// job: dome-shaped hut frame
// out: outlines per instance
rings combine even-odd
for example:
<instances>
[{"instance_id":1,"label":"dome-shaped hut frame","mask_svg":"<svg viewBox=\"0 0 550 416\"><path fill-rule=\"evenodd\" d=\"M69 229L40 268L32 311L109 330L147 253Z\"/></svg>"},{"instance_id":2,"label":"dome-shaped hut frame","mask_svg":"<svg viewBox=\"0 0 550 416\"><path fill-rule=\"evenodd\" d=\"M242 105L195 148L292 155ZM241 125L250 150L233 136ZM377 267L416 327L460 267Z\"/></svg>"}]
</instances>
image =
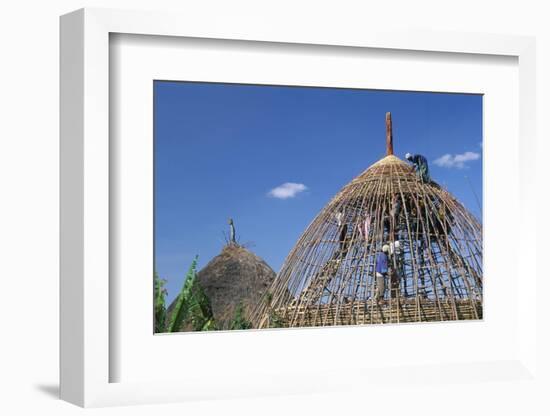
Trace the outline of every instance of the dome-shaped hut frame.
<instances>
[{"instance_id":1,"label":"dome-shaped hut frame","mask_svg":"<svg viewBox=\"0 0 550 416\"><path fill-rule=\"evenodd\" d=\"M257 306L254 315L255 327L293 327L474 319L482 318L482 226L456 198L436 183L419 177L411 165L394 156L390 113L386 117L386 156L374 164L344 187L322 210L305 231L287 257L279 274L264 298ZM386 282L384 297L378 296L375 268L376 257L384 245L388 245L390 269Z\"/></svg>"}]
</instances>

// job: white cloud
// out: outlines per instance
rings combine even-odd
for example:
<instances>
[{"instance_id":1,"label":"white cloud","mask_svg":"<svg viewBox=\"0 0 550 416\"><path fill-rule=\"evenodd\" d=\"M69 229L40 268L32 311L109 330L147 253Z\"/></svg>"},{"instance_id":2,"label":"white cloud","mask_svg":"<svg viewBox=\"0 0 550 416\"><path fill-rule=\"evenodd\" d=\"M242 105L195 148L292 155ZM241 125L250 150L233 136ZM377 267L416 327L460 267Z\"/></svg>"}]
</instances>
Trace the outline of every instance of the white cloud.
<instances>
[{"instance_id":1,"label":"white cloud","mask_svg":"<svg viewBox=\"0 0 550 416\"><path fill-rule=\"evenodd\" d=\"M446 154L434 160L434 162L437 166L449 168L464 168L467 162L477 160L481 157L479 153L467 151L467 152L460 154L450 155L452 154Z\"/></svg>"},{"instance_id":2,"label":"white cloud","mask_svg":"<svg viewBox=\"0 0 550 416\"><path fill-rule=\"evenodd\" d=\"M304 191L308 188L304 184L288 182L274 188L268 192L268 196L280 199L286 199L295 197L299 193Z\"/></svg>"}]
</instances>

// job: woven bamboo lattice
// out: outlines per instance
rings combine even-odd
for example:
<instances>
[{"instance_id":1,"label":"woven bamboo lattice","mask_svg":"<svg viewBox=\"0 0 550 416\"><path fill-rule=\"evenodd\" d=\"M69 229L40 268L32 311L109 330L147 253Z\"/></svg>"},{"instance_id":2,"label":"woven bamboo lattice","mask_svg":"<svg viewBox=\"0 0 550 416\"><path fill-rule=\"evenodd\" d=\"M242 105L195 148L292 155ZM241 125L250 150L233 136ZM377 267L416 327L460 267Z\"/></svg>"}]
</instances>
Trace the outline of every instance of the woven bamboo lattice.
<instances>
[{"instance_id":1,"label":"woven bamboo lattice","mask_svg":"<svg viewBox=\"0 0 550 416\"><path fill-rule=\"evenodd\" d=\"M292 327L434 321L482 318L482 226L455 197L433 181L424 182L419 178L411 165L394 156L390 113L386 117L386 156L374 164L344 187L322 210L307 228L289 254L279 274L266 294L256 307L253 317L254 327ZM375 275L375 258L384 245L389 245L390 270L385 281L385 291L382 296L375 297L378 288Z\"/></svg>"}]
</instances>

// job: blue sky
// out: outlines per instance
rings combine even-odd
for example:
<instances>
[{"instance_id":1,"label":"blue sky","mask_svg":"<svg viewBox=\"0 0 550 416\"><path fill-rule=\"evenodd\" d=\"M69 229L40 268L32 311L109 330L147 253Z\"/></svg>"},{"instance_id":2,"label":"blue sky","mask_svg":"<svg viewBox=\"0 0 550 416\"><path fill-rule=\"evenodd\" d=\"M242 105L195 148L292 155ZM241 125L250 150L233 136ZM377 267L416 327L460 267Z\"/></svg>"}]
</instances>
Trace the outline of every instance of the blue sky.
<instances>
[{"instance_id":1,"label":"blue sky","mask_svg":"<svg viewBox=\"0 0 550 416\"><path fill-rule=\"evenodd\" d=\"M155 117L155 269L166 280L170 301L176 295L194 255L199 254L199 269L220 252L224 244L223 232L228 231L227 218L233 217L238 239L266 261L277 272L298 237L327 202L349 181L385 155L385 112L392 112L395 155L403 159L406 152L423 154L429 161L432 179L448 188L475 216L482 217L476 198L482 199L482 96L478 95L268 86L155 81L154 85Z\"/></svg>"}]
</instances>

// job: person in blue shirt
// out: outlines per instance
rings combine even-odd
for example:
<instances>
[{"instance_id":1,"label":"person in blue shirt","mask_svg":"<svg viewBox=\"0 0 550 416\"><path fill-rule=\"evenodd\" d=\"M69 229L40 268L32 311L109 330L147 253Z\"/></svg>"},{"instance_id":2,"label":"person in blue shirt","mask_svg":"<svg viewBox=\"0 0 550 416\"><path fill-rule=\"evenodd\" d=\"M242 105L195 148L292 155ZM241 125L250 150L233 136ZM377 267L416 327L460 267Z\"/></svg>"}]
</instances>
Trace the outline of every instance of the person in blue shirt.
<instances>
[{"instance_id":1,"label":"person in blue shirt","mask_svg":"<svg viewBox=\"0 0 550 416\"><path fill-rule=\"evenodd\" d=\"M385 284L386 278L388 274L388 258L389 246L385 244L382 248L382 251L377 254L376 258L375 267L376 283L375 300L385 299Z\"/></svg>"},{"instance_id":2,"label":"person in blue shirt","mask_svg":"<svg viewBox=\"0 0 550 416\"><path fill-rule=\"evenodd\" d=\"M416 173L418 177L423 183L427 183L432 182L429 175L429 171L427 159L423 156L419 154L414 154L406 153L405 157L409 162L413 163L414 168Z\"/></svg>"}]
</instances>

